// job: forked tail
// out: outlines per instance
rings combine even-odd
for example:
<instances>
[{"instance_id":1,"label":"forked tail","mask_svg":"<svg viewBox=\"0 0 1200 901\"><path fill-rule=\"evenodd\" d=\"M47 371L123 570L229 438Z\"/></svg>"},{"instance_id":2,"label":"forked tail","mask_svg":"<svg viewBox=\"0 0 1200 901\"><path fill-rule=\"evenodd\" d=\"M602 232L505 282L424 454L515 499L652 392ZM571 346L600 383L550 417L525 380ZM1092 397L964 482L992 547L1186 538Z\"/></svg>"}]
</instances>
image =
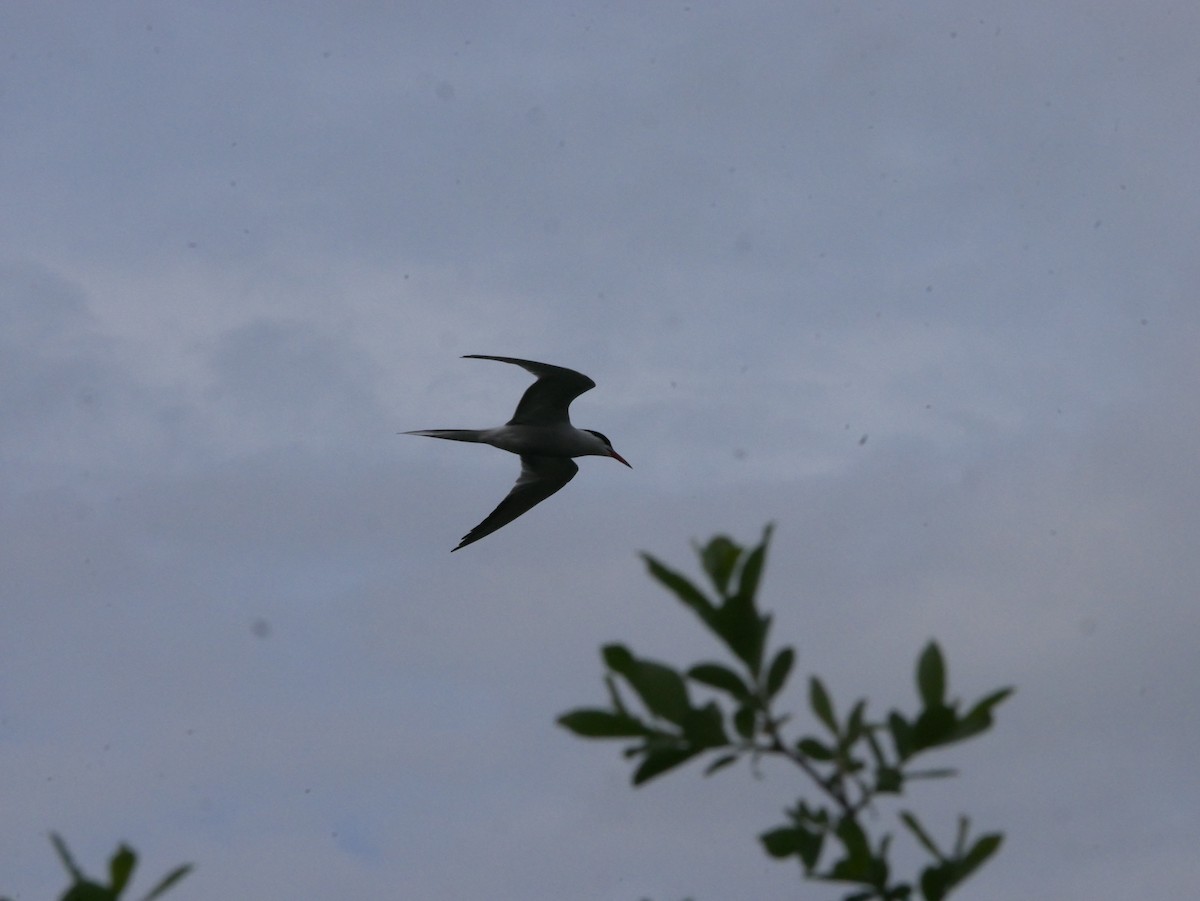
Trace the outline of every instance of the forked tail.
<instances>
[{"instance_id":1,"label":"forked tail","mask_svg":"<svg viewBox=\"0 0 1200 901\"><path fill-rule=\"evenodd\" d=\"M426 430L406 431L401 434L418 435L460 441L480 443L483 432L479 430L447 429L438 429L434 430Z\"/></svg>"}]
</instances>

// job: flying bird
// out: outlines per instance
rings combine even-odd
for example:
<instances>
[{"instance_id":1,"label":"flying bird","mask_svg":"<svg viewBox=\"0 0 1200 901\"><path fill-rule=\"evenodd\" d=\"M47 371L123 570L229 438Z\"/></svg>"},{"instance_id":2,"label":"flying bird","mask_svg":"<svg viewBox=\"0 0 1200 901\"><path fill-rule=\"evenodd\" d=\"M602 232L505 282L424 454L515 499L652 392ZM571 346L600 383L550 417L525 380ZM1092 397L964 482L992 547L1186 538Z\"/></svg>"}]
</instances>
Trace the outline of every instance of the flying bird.
<instances>
[{"instance_id":1,"label":"flying bird","mask_svg":"<svg viewBox=\"0 0 1200 901\"><path fill-rule=\"evenodd\" d=\"M598 431L573 428L569 418L569 406L574 399L596 385L589 377L568 368L515 358L483 355L466 355L462 358L492 360L519 366L536 376L537 380L525 391L511 420L503 426L479 430L443 429L409 431L404 433L452 440L487 444L520 455L521 472L512 490L488 516L470 531L452 551L459 550L508 524L565 486L579 472L573 457L592 455L610 457L631 468L630 464L614 450L609 439Z\"/></svg>"}]
</instances>

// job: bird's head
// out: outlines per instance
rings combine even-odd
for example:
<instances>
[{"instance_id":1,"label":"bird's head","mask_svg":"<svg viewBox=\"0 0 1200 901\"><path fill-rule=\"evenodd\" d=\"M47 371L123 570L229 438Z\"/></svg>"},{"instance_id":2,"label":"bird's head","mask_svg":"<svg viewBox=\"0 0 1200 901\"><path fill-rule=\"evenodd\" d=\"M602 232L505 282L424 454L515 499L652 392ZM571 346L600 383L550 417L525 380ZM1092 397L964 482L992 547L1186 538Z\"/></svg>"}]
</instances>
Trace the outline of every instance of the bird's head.
<instances>
[{"instance_id":1,"label":"bird's head","mask_svg":"<svg viewBox=\"0 0 1200 901\"><path fill-rule=\"evenodd\" d=\"M586 429L585 431L599 439L604 446L604 450L598 452L597 455L608 456L631 468L631 465L618 453L614 450L611 442L606 436L599 432L591 429Z\"/></svg>"}]
</instances>

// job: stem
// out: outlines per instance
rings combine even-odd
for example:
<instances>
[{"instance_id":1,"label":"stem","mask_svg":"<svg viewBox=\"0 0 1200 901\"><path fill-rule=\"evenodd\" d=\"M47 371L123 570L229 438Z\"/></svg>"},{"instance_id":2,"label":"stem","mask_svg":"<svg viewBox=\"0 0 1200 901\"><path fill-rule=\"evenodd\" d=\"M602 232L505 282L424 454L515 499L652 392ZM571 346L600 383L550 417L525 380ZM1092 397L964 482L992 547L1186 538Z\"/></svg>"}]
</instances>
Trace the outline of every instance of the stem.
<instances>
[{"instance_id":1,"label":"stem","mask_svg":"<svg viewBox=\"0 0 1200 901\"><path fill-rule=\"evenodd\" d=\"M840 778L841 772L826 781L805 756L785 743L779 729L778 721L772 713L764 692L760 688L759 705L764 718L764 731L771 741L762 751L783 755L797 766L828 795L836 802L845 816L852 817L865 806L865 799L857 804L850 801L846 795Z\"/></svg>"}]
</instances>

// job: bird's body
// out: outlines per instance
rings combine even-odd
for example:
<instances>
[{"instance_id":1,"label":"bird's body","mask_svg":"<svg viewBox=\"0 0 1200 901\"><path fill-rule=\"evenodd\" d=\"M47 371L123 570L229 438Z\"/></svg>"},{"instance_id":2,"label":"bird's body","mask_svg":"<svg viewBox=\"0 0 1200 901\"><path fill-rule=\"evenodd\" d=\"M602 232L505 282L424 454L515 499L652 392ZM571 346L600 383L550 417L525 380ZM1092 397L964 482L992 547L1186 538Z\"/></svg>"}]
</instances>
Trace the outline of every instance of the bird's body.
<instances>
[{"instance_id":1,"label":"bird's body","mask_svg":"<svg viewBox=\"0 0 1200 901\"><path fill-rule=\"evenodd\" d=\"M587 455L608 456L630 466L612 447L611 442L599 432L574 428L569 420L569 405L576 397L596 386L589 377L567 368L514 358L467 354L465 358L493 360L518 365L537 376L537 381L525 391L511 420L503 426L480 430L444 429L410 431L404 433L460 441L486 444L520 455L522 464L521 474L510 493L485 520L471 530L453 550L457 550L499 529L563 487L579 470L572 458Z\"/></svg>"}]
</instances>

